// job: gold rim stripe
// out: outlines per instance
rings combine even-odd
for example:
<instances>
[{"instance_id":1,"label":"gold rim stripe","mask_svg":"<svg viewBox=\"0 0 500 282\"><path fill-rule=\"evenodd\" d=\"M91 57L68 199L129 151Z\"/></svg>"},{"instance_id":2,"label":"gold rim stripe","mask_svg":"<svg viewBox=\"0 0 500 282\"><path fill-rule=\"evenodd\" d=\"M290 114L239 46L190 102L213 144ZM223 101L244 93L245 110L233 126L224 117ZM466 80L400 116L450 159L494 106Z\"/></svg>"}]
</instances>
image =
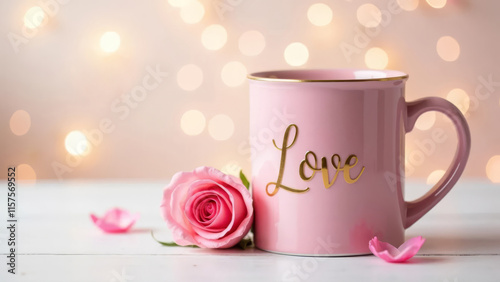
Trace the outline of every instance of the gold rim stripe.
<instances>
[{"instance_id":1,"label":"gold rim stripe","mask_svg":"<svg viewBox=\"0 0 500 282\"><path fill-rule=\"evenodd\" d=\"M299 79L283 78L263 77L256 74L250 74L246 77L251 80L261 81L276 82L354 82L377 81L389 81L406 79L410 76L408 74L397 76L388 77L382 78L377 78L355 79L357 78L349 79Z\"/></svg>"}]
</instances>

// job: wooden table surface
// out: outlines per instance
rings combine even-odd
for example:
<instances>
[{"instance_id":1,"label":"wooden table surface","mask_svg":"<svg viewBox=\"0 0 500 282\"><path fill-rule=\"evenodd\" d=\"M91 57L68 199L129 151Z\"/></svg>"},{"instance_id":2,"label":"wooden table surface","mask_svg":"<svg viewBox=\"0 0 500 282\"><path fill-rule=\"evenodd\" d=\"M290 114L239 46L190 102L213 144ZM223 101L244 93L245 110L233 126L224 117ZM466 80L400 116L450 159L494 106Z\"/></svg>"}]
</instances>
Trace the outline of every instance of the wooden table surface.
<instances>
[{"instance_id":1,"label":"wooden table surface","mask_svg":"<svg viewBox=\"0 0 500 282\"><path fill-rule=\"evenodd\" d=\"M273 254L254 249L211 250L161 246L150 237L151 229L159 240L170 241L172 237L161 217L159 207L165 182L123 181L39 181L33 186L18 186L16 236L17 250L15 275L8 273L8 239L10 235L7 220L7 183L2 181L0 191L0 281L97 281L114 282L137 281L439 281L443 282L484 281L500 281L500 186L481 180L463 180L429 213L407 231L406 237L424 236L427 240L418 255L405 264L389 264L374 256L315 258ZM102 214L111 207L121 207L141 214L140 218L129 234L105 234L95 227L89 218L90 213ZM406 198L412 199L424 193L429 186L419 182L406 182Z\"/></svg>"}]
</instances>

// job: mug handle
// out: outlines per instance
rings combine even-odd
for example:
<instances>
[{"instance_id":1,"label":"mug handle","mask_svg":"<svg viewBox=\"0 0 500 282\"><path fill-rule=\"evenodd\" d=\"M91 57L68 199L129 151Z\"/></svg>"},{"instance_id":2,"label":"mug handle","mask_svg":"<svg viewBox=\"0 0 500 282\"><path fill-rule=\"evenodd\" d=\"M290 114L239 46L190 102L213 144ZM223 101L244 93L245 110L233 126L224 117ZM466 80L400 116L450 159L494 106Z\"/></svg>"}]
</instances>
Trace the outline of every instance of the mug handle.
<instances>
[{"instance_id":1,"label":"mug handle","mask_svg":"<svg viewBox=\"0 0 500 282\"><path fill-rule=\"evenodd\" d=\"M427 97L411 102L406 102L407 114L405 121L405 125L406 133L410 132L413 128L418 117L422 114L428 111L437 111L445 114L454 123L458 136L458 147L450 167L447 170L444 175L430 191L418 199L410 202L405 202L406 206L406 218L404 224L404 229L408 228L412 225L424 215L442 199L451 189L456 184L464 169L469 156L471 141L470 131L465 118L457 107L450 102L442 98L434 97Z\"/></svg>"}]
</instances>

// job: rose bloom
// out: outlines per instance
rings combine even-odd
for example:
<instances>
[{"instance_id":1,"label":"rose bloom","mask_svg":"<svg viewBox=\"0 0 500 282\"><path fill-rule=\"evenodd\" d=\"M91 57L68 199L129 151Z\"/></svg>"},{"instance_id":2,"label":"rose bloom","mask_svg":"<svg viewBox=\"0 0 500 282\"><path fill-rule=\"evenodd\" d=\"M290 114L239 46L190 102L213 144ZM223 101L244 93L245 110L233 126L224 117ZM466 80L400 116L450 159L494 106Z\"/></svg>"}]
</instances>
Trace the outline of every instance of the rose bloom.
<instances>
[{"instance_id":1,"label":"rose bloom","mask_svg":"<svg viewBox=\"0 0 500 282\"><path fill-rule=\"evenodd\" d=\"M214 168L208 167L200 167L191 172L179 172L174 175L169 185L165 188L161 208L163 216L172 232L175 243L182 246L191 245L196 245L202 248L229 248L235 245L248 233L253 221L253 214L252 199L250 193L238 178L225 174Z\"/></svg>"}]
</instances>

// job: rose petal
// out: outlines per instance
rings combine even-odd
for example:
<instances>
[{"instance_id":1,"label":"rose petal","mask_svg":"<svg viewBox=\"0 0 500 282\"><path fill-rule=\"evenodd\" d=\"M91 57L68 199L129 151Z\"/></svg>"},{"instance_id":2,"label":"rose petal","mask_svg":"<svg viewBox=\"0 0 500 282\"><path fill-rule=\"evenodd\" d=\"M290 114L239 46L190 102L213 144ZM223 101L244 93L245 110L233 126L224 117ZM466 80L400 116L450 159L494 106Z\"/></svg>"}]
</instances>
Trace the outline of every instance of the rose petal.
<instances>
[{"instance_id":1,"label":"rose petal","mask_svg":"<svg viewBox=\"0 0 500 282\"><path fill-rule=\"evenodd\" d=\"M222 195L213 191L207 191L205 192L197 193L190 198L186 204L185 211L188 219L191 223L193 225L193 229L197 231L213 233L215 237L215 233L219 233L224 231L231 222L232 213L230 207L231 203L225 200ZM203 223L197 220L196 209L202 205L195 199L198 194L208 193L215 197L217 206L216 213L213 214L213 218L208 222ZM224 235L222 233L219 237Z\"/></svg>"},{"instance_id":2,"label":"rose petal","mask_svg":"<svg viewBox=\"0 0 500 282\"><path fill-rule=\"evenodd\" d=\"M203 236L194 236L196 241L200 244L208 248L228 248L233 246L239 242L249 231L253 220L253 210L251 197L247 189L241 183L239 184L232 179L226 179L227 182L235 183L235 187L227 187L228 184L224 182L221 184L225 191L229 191L233 204L233 209L232 211L235 216L233 225L230 230L225 230L229 235L215 239L211 239ZM243 200L246 196L247 201ZM243 190L237 189L243 187ZM237 223L241 220L241 222Z\"/></svg>"},{"instance_id":3,"label":"rose petal","mask_svg":"<svg viewBox=\"0 0 500 282\"><path fill-rule=\"evenodd\" d=\"M388 243L380 241L375 237L369 241L369 248L372 253L378 257L383 259L388 262L402 262L406 261L415 255L419 250L425 241L423 237L419 236L410 239L405 242L398 248L396 248L392 245Z\"/></svg>"},{"instance_id":4,"label":"rose petal","mask_svg":"<svg viewBox=\"0 0 500 282\"><path fill-rule=\"evenodd\" d=\"M93 214L89 215L96 226L105 232L110 233L120 233L127 232L133 225L140 216L137 214L132 214L125 210L117 208L115 208L106 212L104 216L100 218Z\"/></svg>"},{"instance_id":5,"label":"rose petal","mask_svg":"<svg viewBox=\"0 0 500 282\"><path fill-rule=\"evenodd\" d=\"M216 240L212 240L206 239L200 236L196 237L198 244L201 248L230 248L234 246L240 242L243 237L248 233L251 227L253 220L253 214L246 217L241 223L239 227L232 233L222 238Z\"/></svg>"},{"instance_id":6,"label":"rose petal","mask_svg":"<svg viewBox=\"0 0 500 282\"><path fill-rule=\"evenodd\" d=\"M247 215L247 210L245 206L245 203L241 195L237 190L232 187L226 187L227 190L231 193L232 197L232 211L234 219L233 225L230 231L228 232L232 232L237 228L238 228L242 221Z\"/></svg>"},{"instance_id":7,"label":"rose petal","mask_svg":"<svg viewBox=\"0 0 500 282\"><path fill-rule=\"evenodd\" d=\"M189 198L186 203L185 210L187 217L191 223L193 228L199 236L208 239L218 239L224 236L232 229L234 222L234 197L226 188L218 183L211 180L200 180L195 183L198 185L192 185L189 191ZM191 208L199 195L207 193L208 192L221 198L221 208L217 217L217 226L223 227L225 229L215 228L213 229L209 227L202 226L194 219ZM194 236L196 240L198 236ZM210 186L206 185L210 183Z\"/></svg>"},{"instance_id":8,"label":"rose petal","mask_svg":"<svg viewBox=\"0 0 500 282\"><path fill-rule=\"evenodd\" d=\"M220 184L233 188L241 198L244 204L245 205L236 205L241 209L246 208L246 214L239 225L235 226L232 232L226 236L217 240L208 240L200 236L196 236L196 240L202 245L207 248L229 248L237 244L250 230L253 220L253 204L252 198L247 188L242 184L241 180L233 176L225 174L213 168L202 167L197 169L198 173L201 171L210 175L216 179L212 178Z\"/></svg>"},{"instance_id":9,"label":"rose petal","mask_svg":"<svg viewBox=\"0 0 500 282\"><path fill-rule=\"evenodd\" d=\"M395 259L403 260L403 261L407 260L417 254L420 249L424 243L426 241L425 240L422 236L418 236L410 239L403 243L398 249L400 251L400 255Z\"/></svg>"},{"instance_id":10,"label":"rose petal","mask_svg":"<svg viewBox=\"0 0 500 282\"><path fill-rule=\"evenodd\" d=\"M211 180L200 180L192 184L189 192L188 199L184 207L186 216L192 224L201 228L211 228L223 230L229 223L231 219L218 218L218 214L228 212L230 212L231 201L227 193L219 187L219 184ZM198 217L197 210L203 207L203 203L206 199L210 199L214 202L216 209L212 215L212 218L210 222L199 222Z\"/></svg>"},{"instance_id":11,"label":"rose petal","mask_svg":"<svg viewBox=\"0 0 500 282\"><path fill-rule=\"evenodd\" d=\"M177 172L172 178L169 184L164 188L163 201L161 205L163 216L166 221L168 226L173 232L173 240L179 245L183 246L197 244L192 236L194 232L188 222L187 224L181 207L180 209L181 204L185 202L185 198L189 187L189 182L197 180L193 174L188 172Z\"/></svg>"},{"instance_id":12,"label":"rose petal","mask_svg":"<svg viewBox=\"0 0 500 282\"><path fill-rule=\"evenodd\" d=\"M207 195L206 197L198 200L196 206L194 206L194 215L199 223L205 226L210 226L218 216L215 216L219 213L220 209L220 199L215 196Z\"/></svg>"},{"instance_id":13,"label":"rose petal","mask_svg":"<svg viewBox=\"0 0 500 282\"><path fill-rule=\"evenodd\" d=\"M203 222L198 221L203 227L212 230L219 230L219 232L224 230L230 222L231 215L231 211L228 206L228 203L222 198L216 195L209 199L209 203L213 204L212 210L209 214L209 219ZM202 203L194 203L199 206L195 209L202 209L205 211L208 207Z\"/></svg>"},{"instance_id":14,"label":"rose petal","mask_svg":"<svg viewBox=\"0 0 500 282\"><path fill-rule=\"evenodd\" d=\"M215 177L211 179L230 191L236 201L235 205L239 207L246 207L246 213L250 212L253 218L253 213L252 198L246 187L242 184L241 180L231 175L227 175L213 168L203 169L205 167L201 167L196 170L198 174L202 175L206 172L205 176ZM246 214L238 213L234 215L236 215L235 222L239 222L248 215ZM234 227L237 228L238 224Z\"/></svg>"}]
</instances>

